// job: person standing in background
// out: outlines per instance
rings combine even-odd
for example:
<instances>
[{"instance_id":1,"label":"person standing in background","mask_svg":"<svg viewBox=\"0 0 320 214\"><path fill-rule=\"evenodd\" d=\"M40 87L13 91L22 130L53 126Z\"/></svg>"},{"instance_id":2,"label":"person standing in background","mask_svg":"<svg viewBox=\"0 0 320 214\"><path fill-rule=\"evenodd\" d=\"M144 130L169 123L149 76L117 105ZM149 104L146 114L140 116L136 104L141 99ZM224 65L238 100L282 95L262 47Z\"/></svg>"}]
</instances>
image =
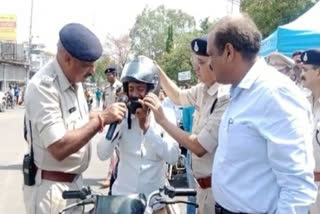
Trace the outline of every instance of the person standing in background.
<instances>
[{"instance_id":1,"label":"person standing in background","mask_svg":"<svg viewBox=\"0 0 320 214\"><path fill-rule=\"evenodd\" d=\"M318 187L318 194L316 202L312 205L310 210L310 214L320 214L320 195L319 191L320 181L320 125L320 48L316 49L310 49L301 53L300 59L302 71L301 76L303 86L310 90L311 90L311 96L309 97L311 102L314 120L313 143L313 147L315 162L314 179Z\"/></svg>"}]
</instances>

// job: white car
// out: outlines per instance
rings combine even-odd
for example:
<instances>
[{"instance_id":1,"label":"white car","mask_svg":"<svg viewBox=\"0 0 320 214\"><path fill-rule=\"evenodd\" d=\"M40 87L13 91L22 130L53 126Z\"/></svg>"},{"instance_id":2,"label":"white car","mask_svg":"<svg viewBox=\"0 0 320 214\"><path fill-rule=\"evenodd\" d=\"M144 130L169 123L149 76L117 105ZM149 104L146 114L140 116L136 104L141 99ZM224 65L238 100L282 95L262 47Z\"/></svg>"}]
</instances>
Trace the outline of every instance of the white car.
<instances>
[{"instance_id":1,"label":"white car","mask_svg":"<svg viewBox=\"0 0 320 214\"><path fill-rule=\"evenodd\" d=\"M4 112L6 109L6 97L5 93L0 91L0 112Z\"/></svg>"}]
</instances>

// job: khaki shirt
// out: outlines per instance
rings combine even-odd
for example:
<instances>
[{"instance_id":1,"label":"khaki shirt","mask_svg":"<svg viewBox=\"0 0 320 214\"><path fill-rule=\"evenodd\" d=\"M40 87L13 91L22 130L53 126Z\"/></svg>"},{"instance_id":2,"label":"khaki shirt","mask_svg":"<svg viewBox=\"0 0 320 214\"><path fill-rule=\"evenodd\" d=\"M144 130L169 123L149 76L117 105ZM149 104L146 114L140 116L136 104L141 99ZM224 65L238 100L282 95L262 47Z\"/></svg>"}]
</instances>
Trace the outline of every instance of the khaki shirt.
<instances>
[{"instance_id":1,"label":"khaki shirt","mask_svg":"<svg viewBox=\"0 0 320 214\"><path fill-rule=\"evenodd\" d=\"M113 85L109 84L106 86L104 94L104 101L103 106L104 108L107 107L113 103L116 102L116 90L121 87L122 87L122 83L118 80L116 79Z\"/></svg>"},{"instance_id":2,"label":"khaki shirt","mask_svg":"<svg viewBox=\"0 0 320 214\"><path fill-rule=\"evenodd\" d=\"M202 83L201 83L189 89L182 91L179 95L180 104L184 106L195 106L194 120L192 132L197 135L197 138L200 144L206 149L207 153L200 158L193 154L192 155L192 167L195 178L203 178L211 176L214 156L218 143L218 133L220 121L223 113L226 108L229 101L229 87L220 85L216 83L209 88ZM210 111L216 98L219 98L212 113Z\"/></svg>"},{"instance_id":3,"label":"khaki shirt","mask_svg":"<svg viewBox=\"0 0 320 214\"><path fill-rule=\"evenodd\" d=\"M313 148L315 161L315 170L316 172L320 172L320 132L320 97L313 106L314 124L313 144Z\"/></svg>"},{"instance_id":4,"label":"khaki shirt","mask_svg":"<svg viewBox=\"0 0 320 214\"><path fill-rule=\"evenodd\" d=\"M32 134L33 140L32 144L34 152L35 163L40 169L44 169L50 171L58 171L78 174L86 170L89 164L91 148L89 143L77 152L72 154L62 161L57 161L49 152L47 148L54 143L63 138L67 131L77 129L85 125L89 121L88 113L88 109L84 95L84 93L81 82L72 86L64 74L56 60L53 60L38 72L35 75L30 81L27 88L25 96L26 120L31 120L32 126ZM29 122L28 125L28 133L30 133ZM30 134L29 141L30 143Z\"/></svg>"}]
</instances>

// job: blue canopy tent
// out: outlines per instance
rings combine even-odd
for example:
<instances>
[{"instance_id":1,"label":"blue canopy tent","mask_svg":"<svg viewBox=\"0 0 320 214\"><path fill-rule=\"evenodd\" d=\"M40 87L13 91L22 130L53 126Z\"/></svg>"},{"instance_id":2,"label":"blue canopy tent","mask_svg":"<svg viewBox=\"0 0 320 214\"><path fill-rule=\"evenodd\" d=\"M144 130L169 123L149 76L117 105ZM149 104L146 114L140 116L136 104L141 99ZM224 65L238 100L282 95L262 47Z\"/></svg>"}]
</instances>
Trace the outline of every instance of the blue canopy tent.
<instances>
[{"instance_id":1,"label":"blue canopy tent","mask_svg":"<svg viewBox=\"0 0 320 214\"><path fill-rule=\"evenodd\" d=\"M320 22L318 19L320 12L320 2L318 2L309 10L301 16L294 21L288 24L284 25L278 27L277 30L270 35L265 39L262 42L260 53L261 56L266 56L273 52L279 52L285 55L290 56L294 51L299 50L305 50L311 48L320 47Z\"/></svg>"}]
</instances>

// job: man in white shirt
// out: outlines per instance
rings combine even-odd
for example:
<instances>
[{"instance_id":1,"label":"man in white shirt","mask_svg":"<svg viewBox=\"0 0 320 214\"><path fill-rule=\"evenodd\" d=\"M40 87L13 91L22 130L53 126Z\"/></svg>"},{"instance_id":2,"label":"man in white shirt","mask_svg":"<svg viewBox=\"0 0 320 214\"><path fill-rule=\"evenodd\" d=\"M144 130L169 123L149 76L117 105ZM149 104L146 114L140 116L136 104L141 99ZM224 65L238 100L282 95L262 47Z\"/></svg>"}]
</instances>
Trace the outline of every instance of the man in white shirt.
<instances>
[{"instance_id":1,"label":"man in white shirt","mask_svg":"<svg viewBox=\"0 0 320 214\"><path fill-rule=\"evenodd\" d=\"M309 103L299 88L288 78L270 66L258 56L262 37L254 22L249 17L242 15L224 17L217 22L208 37L207 51L210 58L210 64L216 75L217 82L223 84L231 84L229 104L222 117L219 129L218 141L219 145L215 154L212 173L212 188L216 201L216 214L298 214L307 214L310 205L315 201L317 190L313 180L314 161L312 151L312 113Z\"/></svg>"},{"instance_id":2,"label":"man in white shirt","mask_svg":"<svg viewBox=\"0 0 320 214\"><path fill-rule=\"evenodd\" d=\"M125 195L135 193L143 193L146 197L152 192L165 185L166 162L173 165L178 159L180 151L178 144L157 125L151 112L144 104L142 100L146 94L156 88L159 78L157 74L157 70L152 60L145 57L138 57L125 66L121 80L123 84L124 91L128 95L129 101L127 119L122 121L119 125L119 132L116 131L115 136L110 142L103 139L98 143L97 151L100 159L104 160L111 156L116 146L118 145L120 155L119 159L118 174L117 178L112 188L112 195ZM168 118L175 122L174 112L169 112ZM162 209L155 213L167 213Z\"/></svg>"}]
</instances>

